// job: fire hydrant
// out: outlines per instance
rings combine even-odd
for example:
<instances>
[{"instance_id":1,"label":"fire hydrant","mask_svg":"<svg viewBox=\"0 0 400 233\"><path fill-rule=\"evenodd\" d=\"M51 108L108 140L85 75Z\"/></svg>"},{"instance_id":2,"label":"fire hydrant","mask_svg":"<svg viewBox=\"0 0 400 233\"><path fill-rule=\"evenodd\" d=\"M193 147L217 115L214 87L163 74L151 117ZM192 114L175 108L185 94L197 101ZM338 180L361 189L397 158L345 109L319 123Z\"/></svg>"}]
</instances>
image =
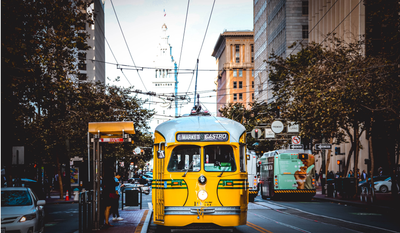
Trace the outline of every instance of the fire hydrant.
<instances>
[{"instance_id":1,"label":"fire hydrant","mask_svg":"<svg viewBox=\"0 0 400 233\"><path fill-rule=\"evenodd\" d=\"M72 191L74 191L74 201L78 201L79 199L79 190L80 189L76 188Z\"/></svg>"}]
</instances>

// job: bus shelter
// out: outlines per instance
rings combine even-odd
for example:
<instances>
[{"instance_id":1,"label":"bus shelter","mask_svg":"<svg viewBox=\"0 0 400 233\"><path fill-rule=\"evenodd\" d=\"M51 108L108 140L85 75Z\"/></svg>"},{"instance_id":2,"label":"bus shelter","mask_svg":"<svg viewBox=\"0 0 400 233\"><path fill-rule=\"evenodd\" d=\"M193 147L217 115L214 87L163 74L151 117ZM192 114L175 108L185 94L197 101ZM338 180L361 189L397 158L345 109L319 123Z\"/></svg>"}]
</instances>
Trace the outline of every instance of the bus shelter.
<instances>
[{"instance_id":1,"label":"bus shelter","mask_svg":"<svg viewBox=\"0 0 400 233\"><path fill-rule=\"evenodd\" d=\"M91 215L92 225L93 230L100 230L101 211L100 184L100 177L102 170L102 157L103 159L101 143L133 143L133 141L130 137L130 134L135 134L134 125L132 121L125 122L89 122L88 125L88 181L92 186L93 194ZM92 150L91 154L90 143L93 143Z\"/></svg>"}]
</instances>

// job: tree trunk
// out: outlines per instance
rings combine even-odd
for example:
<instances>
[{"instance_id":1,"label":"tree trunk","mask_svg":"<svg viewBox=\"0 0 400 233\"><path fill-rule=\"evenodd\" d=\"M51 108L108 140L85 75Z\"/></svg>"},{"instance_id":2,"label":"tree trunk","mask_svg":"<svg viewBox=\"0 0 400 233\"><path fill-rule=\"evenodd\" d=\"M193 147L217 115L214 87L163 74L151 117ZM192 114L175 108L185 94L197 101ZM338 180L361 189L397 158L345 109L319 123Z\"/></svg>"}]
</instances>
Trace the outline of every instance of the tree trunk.
<instances>
[{"instance_id":1,"label":"tree trunk","mask_svg":"<svg viewBox=\"0 0 400 233\"><path fill-rule=\"evenodd\" d=\"M59 156L59 155L57 152L56 159L58 176L58 180L60 193L60 199L63 199L63 185L61 171L61 166Z\"/></svg>"},{"instance_id":2,"label":"tree trunk","mask_svg":"<svg viewBox=\"0 0 400 233\"><path fill-rule=\"evenodd\" d=\"M344 166L343 173L343 177L346 177L347 175L350 162L351 157L354 149L354 145L355 144L351 143L351 147L349 152L348 155L346 162Z\"/></svg>"},{"instance_id":3,"label":"tree trunk","mask_svg":"<svg viewBox=\"0 0 400 233\"><path fill-rule=\"evenodd\" d=\"M354 169L353 173L355 178L355 192L357 196L358 188L358 170L357 172L358 166L359 148L359 132L358 123L359 122L355 121L354 128L354 148L355 148L354 152L355 157L354 158Z\"/></svg>"}]
</instances>

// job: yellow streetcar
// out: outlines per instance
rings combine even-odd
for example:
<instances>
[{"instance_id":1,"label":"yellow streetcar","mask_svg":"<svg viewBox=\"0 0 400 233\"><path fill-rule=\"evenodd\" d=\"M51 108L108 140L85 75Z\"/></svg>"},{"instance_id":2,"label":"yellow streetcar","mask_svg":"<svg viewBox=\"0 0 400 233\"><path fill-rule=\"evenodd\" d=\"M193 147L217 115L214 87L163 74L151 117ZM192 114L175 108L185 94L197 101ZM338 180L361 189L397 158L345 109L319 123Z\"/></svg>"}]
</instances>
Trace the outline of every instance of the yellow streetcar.
<instances>
[{"instance_id":1,"label":"yellow streetcar","mask_svg":"<svg viewBox=\"0 0 400 233\"><path fill-rule=\"evenodd\" d=\"M226 118L212 117L209 113L192 111L191 115L164 122L155 129L152 194L153 212L153 220L155 224L165 226L187 226L191 224L213 224L224 227L232 227L246 224L247 218L248 194L248 184L246 166L246 147L245 142L246 138L245 127L237 122Z\"/></svg>"}]
</instances>

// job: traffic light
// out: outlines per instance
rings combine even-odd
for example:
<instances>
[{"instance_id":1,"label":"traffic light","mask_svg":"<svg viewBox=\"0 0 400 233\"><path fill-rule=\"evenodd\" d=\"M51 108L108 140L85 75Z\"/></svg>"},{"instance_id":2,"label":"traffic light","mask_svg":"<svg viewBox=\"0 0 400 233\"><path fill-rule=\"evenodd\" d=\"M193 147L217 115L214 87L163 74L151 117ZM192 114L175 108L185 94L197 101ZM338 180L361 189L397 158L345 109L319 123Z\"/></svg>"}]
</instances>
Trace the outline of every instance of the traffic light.
<instances>
[{"instance_id":1,"label":"traffic light","mask_svg":"<svg viewBox=\"0 0 400 233\"><path fill-rule=\"evenodd\" d=\"M342 160L337 160L337 164L340 165L342 164Z\"/></svg>"},{"instance_id":2,"label":"traffic light","mask_svg":"<svg viewBox=\"0 0 400 233\"><path fill-rule=\"evenodd\" d=\"M340 147L335 147L335 155L339 155L340 153Z\"/></svg>"},{"instance_id":3,"label":"traffic light","mask_svg":"<svg viewBox=\"0 0 400 233\"><path fill-rule=\"evenodd\" d=\"M308 154L306 153L299 153L299 159L308 159Z\"/></svg>"}]
</instances>

